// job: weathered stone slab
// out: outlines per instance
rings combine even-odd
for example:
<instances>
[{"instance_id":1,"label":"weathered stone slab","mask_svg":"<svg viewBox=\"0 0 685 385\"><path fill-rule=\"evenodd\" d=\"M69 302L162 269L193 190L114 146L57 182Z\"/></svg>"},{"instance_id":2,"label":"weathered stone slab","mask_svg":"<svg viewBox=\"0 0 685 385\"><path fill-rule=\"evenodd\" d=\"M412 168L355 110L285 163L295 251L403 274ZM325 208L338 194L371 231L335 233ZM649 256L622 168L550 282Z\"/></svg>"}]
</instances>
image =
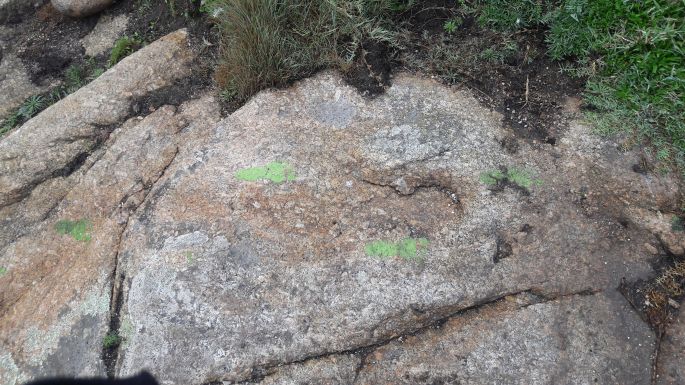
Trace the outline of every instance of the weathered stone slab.
<instances>
[{"instance_id":1,"label":"weathered stone slab","mask_svg":"<svg viewBox=\"0 0 685 385\"><path fill-rule=\"evenodd\" d=\"M168 384L198 384L216 380L243 381L280 365L367 347L413 331L457 311L512 294L529 291L551 298L576 293L614 291L622 278L637 279L652 270L639 246L655 237L632 223L623 226L624 211L609 212L605 205L620 199L635 199L637 207L655 206L657 187L669 182L630 174L614 177L615 170L601 156L621 157L628 171L632 154L620 153L612 143L590 137L589 128L576 124L558 148L542 151L524 143L517 154L508 153L500 143L506 134L496 113L486 110L466 92L454 92L430 80L400 76L386 94L371 100L363 98L336 76L325 73L287 90L262 93L215 128L202 143L186 142L176 161L150 193L150 198L125 232L119 271L126 272L125 299L121 317L128 325L117 373L125 376L146 367ZM626 303L611 299L618 320L633 316ZM616 339L616 325L610 323L598 332ZM642 340L648 333L643 325L633 331ZM557 308L542 307L538 317L545 317ZM562 365L571 365L576 358L561 355ZM582 309L608 302L593 298ZM641 360L634 371L649 371ZM609 360L592 363L598 368L609 364ZM584 187L592 196L581 200ZM596 317L586 322L600 327ZM610 346L624 346L621 341L611 341ZM585 321L571 318L568 325ZM600 158L592 155L600 147Z\"/></svg>"},{"instance_id":2,"label":"weathered stone slab","mask_svg":"<svg viewBox=\"0 0 685 385\"><path fill-rule=\"evenodd\" d=\"M36 185L56 175L67 174L76 166L83 155L91 152L107 135L109 126L119 124L129 115L132 101L167 85L189 73L193 56L188 46L187 31L180 30L161 39L133 54L85 87L45 110L29 121L0 140L0 207L14 203L26 197Z\"/></svg>"},{"instance_id":3,"label":"weathered stone slab","mask_svg":"<svg viewBox=\"0 0 685 385\"><path fill-rule=\"evenodd\" d=\"M453 318L439 329L391 343L369 354L357 378L356 384L511 384L532 385L555 384L649 384L651 376L651 357L654 347L654 334L617 292L610 295L576 296L556 301L520 307L512 303L500 303Z\"/></svg>"}]
</instances>

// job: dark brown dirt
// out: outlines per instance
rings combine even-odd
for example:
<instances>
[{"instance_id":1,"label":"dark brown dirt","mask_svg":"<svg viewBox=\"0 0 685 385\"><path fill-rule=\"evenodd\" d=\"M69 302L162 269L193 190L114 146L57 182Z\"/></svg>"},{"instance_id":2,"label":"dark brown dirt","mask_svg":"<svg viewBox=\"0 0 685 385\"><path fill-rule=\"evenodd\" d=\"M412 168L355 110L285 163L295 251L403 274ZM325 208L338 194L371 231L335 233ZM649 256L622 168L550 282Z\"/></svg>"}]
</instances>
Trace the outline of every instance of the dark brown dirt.
<instances>
[{"instance_id":1,"label":"dark brown dirt","mask_svg":"<svg viewBox=\"0 0 685 385\"><path fill-rule=\"evenodd\" d=\"M581 93L586 80L571 77L561 72L561 64L548 59L545 54L547 49L544 40L545 31L542 27L508 33L499 33L481 27L472 15L462 13L454 0L426 0L397 16L395 22L405 29L403 44L407 47L401 52L394 52L386 46L369 44L365 45L356 66L347 73L347 81L369 96L380 94L390 84L391 72L405 70L436 76L448 84L472 89L480 100L504 115L504 122L511 130L512 135L502 143L509 152L517 152L519 139L554 145L564 125L560 112L565 101L570 97L578 97ZM444 24L452 19L461 22L453 32L445 31ZM483 56L489 48L499 55L496 60L489 60Z\"/></svg>"},{"instance_id":2,"label":"dark brown dirt","mask_svg":"<svg viewBox=\"0 0 685 385\"><path fill-rule=\"evenodd\" d=\"M61 15L45 0L37 2L38 6L23 6L15 10L7 11L5 15L0 15L0 21L11 28L11 36L5 36L9 47L20 57L28 70L31 79L35 84L44 85L63 79L67 68L72 65L81 66L89 59L91 64L104 68L108 59L108 54L88 59L79 40L92 31L101 15L108 14L112 15L129 14L129 24L126 32L126 36L135 36L147 44L152 42L162 36L181 28L186 27L190 29L196 48L203 51L203 58L213 57L214 46L209 24L199 12L199 1L189 0L176 0L174 10L170 9L164 1L121 0L101 14L82 19L74 19ZM207 83L208 62L200 64L203 85Z\"/></svg>"},{"instance_id":3,"label":"dark brown dirt","mask_svg":"<svg viewBox=\"0 0 685 385\"><path fill-rule=\"evenodd\" d=\"M10 45L15 48L16 53L26 66L33 83L41 85L48 84L52 79L60 78L66 68L83 60L85 51L79 40L87 35L96 25L98 17L96 16L78 20L67 18L58 13L48 2L47 3L31 13L23 15L22 21L13 27L14 31Z\"/></svg>"}]
</instances>

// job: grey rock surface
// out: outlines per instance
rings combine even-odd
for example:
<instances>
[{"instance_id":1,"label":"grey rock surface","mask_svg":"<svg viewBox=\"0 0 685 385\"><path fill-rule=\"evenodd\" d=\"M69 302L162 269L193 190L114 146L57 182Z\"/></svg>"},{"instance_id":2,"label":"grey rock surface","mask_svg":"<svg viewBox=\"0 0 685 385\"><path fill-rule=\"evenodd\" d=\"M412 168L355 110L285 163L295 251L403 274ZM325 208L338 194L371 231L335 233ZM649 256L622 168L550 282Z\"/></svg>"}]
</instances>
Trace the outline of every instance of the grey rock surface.
<instances>
[{"instance_id":1,"label":"grey rock surface","mask_svg":"<svg viewBox=\"0 0 685 385\"><path fill-rule=\"evenodd\" d=\"M165 86L188 74L193 56L188 47L187 32L182 29L163 38L133 54L85 87L45 110L19 128L0 140L0 208L19 201L26 197L36 185L54 176L66 174L106 137L108 127L118 124L130 114L131 105L135 100Z\"/></svg>"},{"instance_id":2,"label":"grey rock surface","mask_svg":"<svg viewBox=\"0 0 685 385\"><path fill-rule=\"evenodd\" d=\"M100 54L107 53L111 50L117 39L123 35L127 27L129 17L125 14L121 14L116 16L112 15L103 15L90 33L81 40L87 56L95 57Z\"/></svg>"},{"instance_id":3,"label":"grey rock surface","mask_svg":"<svg viewBox=\"0 0 685 385\"><path fill-rule=\"evenodd\" d=\"M14 385L39 375L133 374L147 368L164 384L432 384L445 383L488 384L650 384L655 335L616 288L624 281L652 278L654 254L678 249L682 234L666 230L663 212L675 212L679 202L678 181L666 176L633 173L638 154L619 150L616 142L593 135L591 127L573 120L555 146L521 140L515 153L501 144L510 135L499 114L482 106L468 91L451 89L432 80L400 74L386 93L372 99L362 97L337 74L325 72L286 89L262 92L221 122L217 102L208 96L174 107L164 106L144 117L129 117L132 101L189 73L185 33L180 32L124 60L87 89L49 109L0 142L0 222L13 228L0 238L0 382ZM101 340L112 324L124 341L103 361ZM678 364L678 328L672 329L673 352L661 355L661 371ZM59 171L81 156L85 158L68 174ZM179 66L159 65L163 72L146 67L154 60ZM99 140L96 133L105 125L112 134Z\"/></svg>"},{"instance_id":4,"label":"grey rock surface","mask_svg":"<svg viewBox=\"0 0 685 385\"><path fill-rule=\"evenodd\" d=\"M26 98L46 90L46 88L37 86L32 83L23 64L19 58L9 54L5 54L0 60L0 120L4 118L11 112L12 112L22 104Z\"/></svg>"},{"instance_id":5,"label":"grey rock surface","mask_svg":"<svg viewBox=\"0 0 685 385\"><path fill-rule=\"evenodd\" d=\"M669 326L662 341L659 358L657 384L660 385L672 385L685 384L685 311L681 309L679 315L673 324Z\"/></svg>"},{"instance_id":6,"label":"grey rock surface","mask_svg":"<svg viewBox=\"0 0 685 385\"><path fill-rule=\"evenodd\" d=\"M53 6L61 13L68 16L78 18L89 16L105 9L113 3L113 0L51 0Z\"/></svg>"},{"instance_id":7,"label":"grey rock surface","mask_svg":"<svg viewBox=\"0 0 685 385\"><path fill-rule=\"evenodd\" d=\"M375 350L367 356L355 383L361 384L518 384L522 385L567 384L649 384L651 375L651 357L654 347L654 334L618 293L573 297L537 304L517 304L510 299L454 318L438 329L397 341Z\"/></svg>"},{"instance_id":8,"label":"grey rock surface","mask_svg":"<svg viewBox=\"0 0 685 385\"><path fill-rule=\"evenodd\" d=\"M188 102L178 107L164 106L144 117L127 118L135 97L145 96L187 73L191 55L187 50L186 33L182 30L151 45L151 50L123 61L103 75L105 82L91 84L76 98L68 98L52 107L46 118L44 112L1 141L0 146L21 159L2 157L3 165L17 161L6 169L11 176L27 172L22 166L36 167L30 172L42 172L40 166L48 168L49 178L38 182L23 198L0 208L0 220L3 230L0 240L0 377L0 383L14 385L41 376L83 376L104 375L109 366L102 360L104 335L108 332L111 318L113 278L121 237L129 217L145 199L150 188L173 160L183 137L208 129L219 121L219 106L211 96ZM60 156L78 156L85 158L69 173L54 174L49 170ZM177 60L175 65L165 65L165 72L159 75L138 60ZM112 126L104 137L95 140L100 123L108 121ZM75 153L63 153L74 148L69 146L78 142L83 146ZM148 78L136 77L135 70ZM92 148L89 141L100 141Z\"/></svg>"},{"instance_id":9,"label":"grey rock surface","mask_svg":"<svg viewBox=\"0 0 685 385\"><path fill-rule=\"evenodd\" d=\"M542 357L557 357L564 368L583 363L590 370L608 371L620 361L637 361L604 378L634 379L634 383L648 383L652 334L615 290L623 277L634 280L651 273L648 258L636 245L655 241L655 236L636 226L620 225L627 211L613 203L624 199L641 208L664 205L674 199L669 180L629 173L631 155L617 151L615 144L592 136L589 128L575 122L557 148L543 150L524 143L517 154L508 154L499 143L505 134L497 114L483 108L468 93L451 91L433 81L401 75L385 95L367 101L332 74L323 74L287 90L262 93L216 127L201 143L185 142L177 158L151 192L139 216L133 217L123 238L119 272L125 272L123 319L128 324L117 372L126 376L146 367L168 384L198 384L219 380L228 382L253 381L256 373L284 373L280 368L294 362L302 377L301 363L361 351L412 333L465 309L526 291L547 299L578 297L568 305L542 304L498 321L512 333L530 323L545 331L538 336ZM502 166L519 167L543 182L525 190L511 186L487 187L481 175ZM561 370L540 367L539 378L555 378L561 383L583 383L582 370ZM502 353L500 364L517 366L522 373L539 363ZM607 352L577 358L581 344L606 342ZM324 375L320 364L313 363L322 378L345 377L345 368L329 369L340 375ZM568 313L569 320L551 318L555 312ZM503 343L493 330L492 349ZM593 193L591 198L579 199L584 187ZM620 175L609 155L622 161ZM584 315L594 304L600 308L594 314ZM604 293L584 299L584 293ZM472 343L486 342L475 335ZM569 338L573 345L558 345ZM488 364L483 354L479 366ZM537 380L523 377L520 383ZM574 335L576 327L587 329Z\"/></svg>"}]
</instances>

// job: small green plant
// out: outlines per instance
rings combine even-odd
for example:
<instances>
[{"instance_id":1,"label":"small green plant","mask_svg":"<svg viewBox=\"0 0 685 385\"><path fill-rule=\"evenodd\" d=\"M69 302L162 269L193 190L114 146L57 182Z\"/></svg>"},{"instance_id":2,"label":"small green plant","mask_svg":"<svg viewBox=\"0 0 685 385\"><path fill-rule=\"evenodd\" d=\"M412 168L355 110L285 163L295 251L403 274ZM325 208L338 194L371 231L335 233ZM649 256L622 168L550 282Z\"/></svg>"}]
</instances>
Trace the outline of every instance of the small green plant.
<instances>
[{"instance_id":1,"label":"small green plant","mask_svg":"<svg viewBox=\"0 0 685 385\"><path fill-rule=\"evenodd\" d=\"M105 349L113 349L117 347L121 344L122 340L121 336L115 331L109 331L104 337L102 342Z\"/></svg>"},{"instance_id":2,"label":"small green plant","mask_svg":"<svg viewBox=\"0 0 685 385\"><path fill-rule=\"evenodd\" d=\"M462 24L462 20L459 18L452 18L444 23L443 28L446 33L450 34L456 31L458 27Z\"/></svg>"},{"instance_id":3,"label":"small green plant","mask_svg":"<svg viewBox=\"0 0 685 385\"><path fill-rule=\"evenodd\" d=\"M482 51L479 56L482 59L492 63L504 64L506 60L516 54L519 48L516 42L512 41L506 41L505 43L491 47L489 47Z\"/></svg>"},{"instance_id":4,"label":"small green plant","mask_svg":"<svg viewBox=\"0 0 685 385\"><path fill-rule=\"evenodd\" d=\"M44 105L44 101L42 96L38 95L34 95L26 100L22 105L19 110L20 115L26 120L27 120L34 116L41 111Z\"/></svg>"},{"instance_id":5,"label":"small green plant","mask_svg":"<svg viewBox=\"0 0 685 385\"><path fill-rule=\"evenodd\" d=\"M21 114L17 111L16 111L12 113L6 118L5 119L0 126L0 136L1 136L8 132L18 125L19 122L21 118Z\"/></svg>"},{"instance_id":6,"label":"small green plant","mask_svg":"<svg viewBox=\"0 0 685 385\"><path fill-rule=\"evenodd\" d=\"M533 186L542 184L542 180L534 178L530 172L520 169L511 167L513 168L503 168L503 170L496 170L483 173L480 177L481 182L489 186L501 186L510 183L523 189L529 191Z\"/></svg>"},{"instance_id":7,"label":"small green plant","mask_svg":"<svg viewBox=\"0 0 685 385\"><path fill-rule=\"evenodd\" d=\"M151 9L152 5L151 0L138 0L136 6L138 11L142 13L147 11Z\"/></svg>"},{"instance_id":8,"label":"small green plant","mask_svg":"<svg viewBox=\"0 0 685 385\"><path fill-rule=\"evenodd\" d=\"M108 63L108 67L112 67L124 58L132 53L139 48L142 44L142 40L136 36L131 37L125 36L118 39L115 43L111 51Z\"/></svg>"},{"instance_id":9,"label":"small green plant","mask_svg":"<svg viewBox=\"0 0 685 385\"><path fill-rule=\"evenodd\" d=\"M429 242L426 238L406 238L398 242L375 241L366 245L365 250L368 255L381 259L385 259L395 257L401 257L402 259L409 260L422 259L428 246Z\"/></svg>"},{"instance_id":10,"label":"small green plant","mask_svg":"<svg viewBox=\"0 0 685 385\"><path fill-rule=\"evenodd\" d=\"M389 7L391 11L398 12L403 12L407 11L412 8L415 4L417 0L391 0L389 3Z\"/></svg>"},{"instance_id":11,"label":"small green plant","mask_svg":"<svg viewBox=\"0 0 685 385\"><path fill-rule=\"evenodd\" d=\"M671 230L681 232L685 231L685 219L682 217L678 216L674 216L672 219L671 224Z\"/></svg>"},{"instance_id":12,"label":"small green plant","mask_svg":"<svg viewBox=\"0 0 685 385\"><path fill-rule=\"evenodd\" d=\"M546 20L544 17L546 13L542 2L537 0L487 0L481 11L478 20L480 24L498 31L513 31L541 23Z\"/></svg>"},{"instance_id":13,"label":"small green plant","mask_svg":"<svg viewBox=\"0 0 685 385\"><path fill-rule=\"evenodd\" d=\"M0 277L4 276L7 272L8 271L6 267L4 267L0 266Z\"/></svg>"},{"instance_id":14,"label":"small green plant","mask_svg":"<svg viewBox=\"0 0 685 385\"><path fill-rule=\"evenodd\" d=\"M25 100L21 106L7 116L4 120L0 121L0 136L1 136L33 117L43 110L56 103L63 98L84 86L104 73L104 69L97 66L95 60L91 58L81 65L72 65L65 70L64 75L64 80L61 84L42 94L32 96Z\"/></svg>"},{"instance_id":15,"label":"small green plant","mask_svg":"<svg viewBox=\"0 0 685 385\"><path fill-rule=\"evenodd\" d=\"M66 220L62 220L58 221L55 225L55 231L63 235L69 235L77 241L88 242L91 240L92 223L86 219L82 219L76 221Z\"/></svg>"}]
</instances>

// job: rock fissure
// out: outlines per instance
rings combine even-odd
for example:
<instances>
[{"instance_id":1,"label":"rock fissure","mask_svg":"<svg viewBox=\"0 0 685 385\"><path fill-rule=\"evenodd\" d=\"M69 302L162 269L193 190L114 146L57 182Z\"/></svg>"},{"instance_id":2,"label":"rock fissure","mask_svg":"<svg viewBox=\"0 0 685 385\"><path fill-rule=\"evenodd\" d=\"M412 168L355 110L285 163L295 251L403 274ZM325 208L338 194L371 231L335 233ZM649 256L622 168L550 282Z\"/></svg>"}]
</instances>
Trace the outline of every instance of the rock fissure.
<instances>
[{"instance_id":1,"label":"rock fissure","mask_svg":"<svg viewBox=\"0 0 685 385\"><path fill-rule=\"evenodd\" d=\"M281 368L293 365L298 365L335 356L358 356L361 362L355 369L355 383L366 363L366 357L376 350L397 341L401 341L409 337L419 336L433 329L439 329L450 320L459 317L465 316L466 314L503 301L507 298L525 295L533 296L524 300L517 308L522 309L527 307L556 301L576 296L587 296L599 294L603 290L582 290L577 292L567 293L551 296L545 296L535 293L536 289L527 289L499 295L493 298L486 299L475 304L452 312L447 315L432 319L423 325L388 338L382 339L374 343L353 348L310 355L296 360L251 368L251 376L231 383L238 384L258 384ZM215 378L201 383L201 385L214 385L223 383L223 379Z\"/></svg>"},{"instance_id":2,"label":"rock fissure","mask_svg":"<svg viewBox=\"0 0 685 385\"><path fill-rule=\"evenodd\" d=\"M163 177L178 155L179 149L177 145L173 154L155 178L146 186L145 184L139 192L144 191L144 195L138 204L132 207L122 207L127 213L119 234L110 278L112 283L110 298L109 313L110 320L108 334L119 337L120 319L120 315L124 299L123 293L126 276L126 272L120 268L120 256L122 244L130 222L131 217L137 213L139 208L143 206L146 202L150 193L154 188L157 182ZM119 343L114 346L103 346L102 358L108 378L114 378L116 373L116 366L119 354Z\"/></svg>"},{"instance_id":3,"label":"rock fissure","mask_svg":"<svg viewBox=\"0 0 685 385\"><path fill-rule=\"evenodd\" d=\"M456 205L462 205L458 194L449 187L439 183L420 183L411 187L407 186L397 186L393 184L374 181L368 178L361 178L362 182L375 186L380 187L392 188L399 196L409 196L413 195L418 191L424 189L433 189L445 195Z\"/></svg>"}]
</instances>

